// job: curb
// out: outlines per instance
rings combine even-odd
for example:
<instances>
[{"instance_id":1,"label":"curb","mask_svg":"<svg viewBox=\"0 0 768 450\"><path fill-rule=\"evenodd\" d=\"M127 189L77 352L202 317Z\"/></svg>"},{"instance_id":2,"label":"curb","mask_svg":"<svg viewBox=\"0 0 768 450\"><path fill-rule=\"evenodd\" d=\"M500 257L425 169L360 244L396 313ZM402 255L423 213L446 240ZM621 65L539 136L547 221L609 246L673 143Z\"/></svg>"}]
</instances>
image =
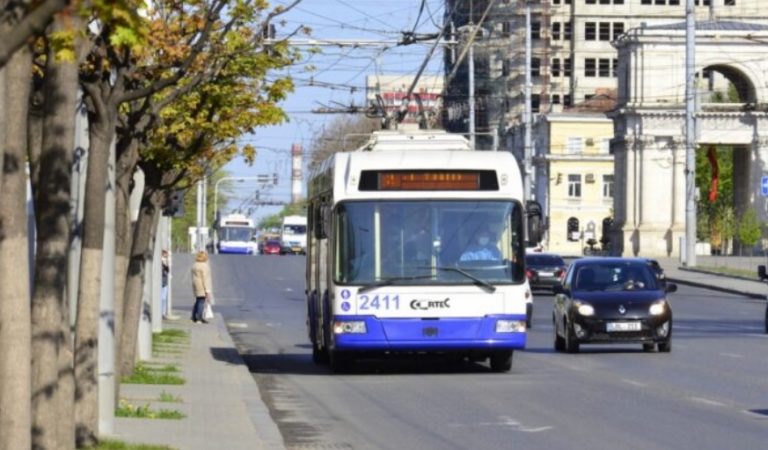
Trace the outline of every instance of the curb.
<instances>
[{"instance_id":1,"label":"curb","mask_svg":"<svg viewBox=\"0 0 768 450\"><path fill-rule=\"evenodd\" d=\"M706 289L713 290L736 295L740 295L746 297L755 299L766 300L766 295L752 293L730 288L701 283L677 278L667 277L667 280L679 284L687 285ZM696 271L702 273L709 273L711 272Z\"/></svg>"}]
</instances>

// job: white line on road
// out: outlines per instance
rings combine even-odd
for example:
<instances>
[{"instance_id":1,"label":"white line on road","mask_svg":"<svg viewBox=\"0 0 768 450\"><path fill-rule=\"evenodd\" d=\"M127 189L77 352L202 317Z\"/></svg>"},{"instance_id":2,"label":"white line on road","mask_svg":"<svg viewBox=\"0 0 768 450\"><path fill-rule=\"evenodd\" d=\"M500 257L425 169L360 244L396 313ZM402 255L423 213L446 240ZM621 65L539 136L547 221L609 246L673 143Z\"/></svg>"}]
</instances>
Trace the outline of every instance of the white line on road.
<instances>
[{"instance_id":1,"label":"white line on road","mask_svg":"<svg viewBox=\"0 0 768 450\"><path fill-rule=\"evenodd\" d=\"M648 384L647 383L643 383L635 380L627 379L622 379L622 381L626 383L637 387L641 387L643 388L648 386Z\"/></svg>"},{"instance_id":2,"label":"white line on road","mask_svg":"<svg viewBox=\"0 0 768 450\"><path fill-rule=\"evenodd\" d=\"M726 404L715 400L699 397L689 397L689 399L695 402L701 403L713 406L724 407L728 406Z\"/></svg>"},{"instance_id":3,"label":"white line on road","mask_svg":"<svg viewBox=\"0 0 768 450\"><path fill-rule=\"evenodd\" d=\"M229 327L236 328L246 328L249 326L245 323L239 322L227 322L227 324Z\"/></svg>"},{"instance_id":4,"label":"white line on road","mask_svg":"<svg viewBox=\"0 0 768 450\"><path fill-rule=\"evenodd\" d=\"M744 358L744 355L735 353L720 353L721 356L732 358Z\"/></svg>"}]
</instances>

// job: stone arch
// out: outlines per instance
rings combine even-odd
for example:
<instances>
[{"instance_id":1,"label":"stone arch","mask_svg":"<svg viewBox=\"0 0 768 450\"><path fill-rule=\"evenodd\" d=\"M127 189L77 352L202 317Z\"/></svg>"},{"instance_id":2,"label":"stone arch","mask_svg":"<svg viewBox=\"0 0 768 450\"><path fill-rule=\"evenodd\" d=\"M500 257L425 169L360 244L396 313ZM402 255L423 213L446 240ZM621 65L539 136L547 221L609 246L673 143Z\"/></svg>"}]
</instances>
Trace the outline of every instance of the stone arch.
<instances>
[{"instance_id":1,"label":"stone arch","mask_svg":"<svg viewBox=\"0 0 768 450\"><path fill-rule=\"evenodd\" d=\"M616 44L619 54L618 108L613 113L615 135L611 145L614 155L617 188L614 203L615 222L611 238L614 253L624 255L679 256L685 234L686 207L685 164L685 23L631 29ZM700 102L696 115L697 130L696 145L728 145L734 148L734 161L738 163L738 174L734 171L734 208L739 212L755 207L762 222L768 219L768 197L761 194L760 179L768 174L765 162L768 158L768 61L768 26L746 23L714 21L696 23L696 71L712 70L734 85L738 99L734 102Z\"/></svg>"}]
</instances>

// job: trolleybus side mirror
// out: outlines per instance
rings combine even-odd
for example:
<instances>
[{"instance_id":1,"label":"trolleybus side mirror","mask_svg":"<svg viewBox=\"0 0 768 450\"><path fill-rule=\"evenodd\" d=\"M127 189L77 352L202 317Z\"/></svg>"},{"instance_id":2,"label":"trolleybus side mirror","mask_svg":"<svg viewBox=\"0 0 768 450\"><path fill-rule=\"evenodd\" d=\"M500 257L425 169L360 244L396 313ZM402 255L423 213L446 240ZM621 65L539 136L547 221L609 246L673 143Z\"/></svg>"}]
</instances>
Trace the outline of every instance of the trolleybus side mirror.
<instances>
[{"instance_id":1,"label":"trolleybus side mirror","mask_svg":"<svg viewBox=\"0 0 768 450\"><path fill-rule=\"evenodd\" d=\"M768 275L766 272L766 266L764 265L759 265L758 268L758 277L760 280L764 280L768 279Z\"/></svg>"}]
</instances>

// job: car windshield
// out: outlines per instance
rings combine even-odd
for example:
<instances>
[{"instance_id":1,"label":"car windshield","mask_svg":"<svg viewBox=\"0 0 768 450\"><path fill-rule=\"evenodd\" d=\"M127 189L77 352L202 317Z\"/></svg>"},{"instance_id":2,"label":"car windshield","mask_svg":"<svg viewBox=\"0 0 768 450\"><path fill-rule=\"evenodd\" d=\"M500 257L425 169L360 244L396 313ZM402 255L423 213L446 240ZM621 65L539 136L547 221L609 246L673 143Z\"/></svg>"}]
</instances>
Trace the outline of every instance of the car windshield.
<instances>
[{"instance_id":1,"label":"car windshield","mask_svg":"<svg viewBox=\"0 0 768 450\"><path fill-rule=\"evenodd\" d=\"M535 255L528 254L530 255L526 255L526 262L528 265L539 266L564 266L565 264L564 260L560 257L555 255L543 255L541 254Z\"/></svg>"},{"instance_id":2,"label":"car windshield","mask_svg":"<svg viewBox=\"0 0 768 450\"><path fill-rule=\"evenodd\" d=\"M485 283L497 284L523 283L525 278L521 262L524 256L523 225L522 208L518 202L506 201L366 201L341 203L336 209L337 232L335 254L335 280L341 284L369 284L387 280L389 284L478 284L478 279Z\"/></svg>"},{"instance_id":3,"label":"car windshield","mask_svg":"<svg viewBox=\"0 0 768 450\"><path fill-rule=\"evenodd\" d=\"M594 264L582 264L576 270L573 280L574 290L583 291L609 291L632 290L657 290L658 286L655 277L647 265L630 263L596 263Z\"/></svg>"}]
</instances>

